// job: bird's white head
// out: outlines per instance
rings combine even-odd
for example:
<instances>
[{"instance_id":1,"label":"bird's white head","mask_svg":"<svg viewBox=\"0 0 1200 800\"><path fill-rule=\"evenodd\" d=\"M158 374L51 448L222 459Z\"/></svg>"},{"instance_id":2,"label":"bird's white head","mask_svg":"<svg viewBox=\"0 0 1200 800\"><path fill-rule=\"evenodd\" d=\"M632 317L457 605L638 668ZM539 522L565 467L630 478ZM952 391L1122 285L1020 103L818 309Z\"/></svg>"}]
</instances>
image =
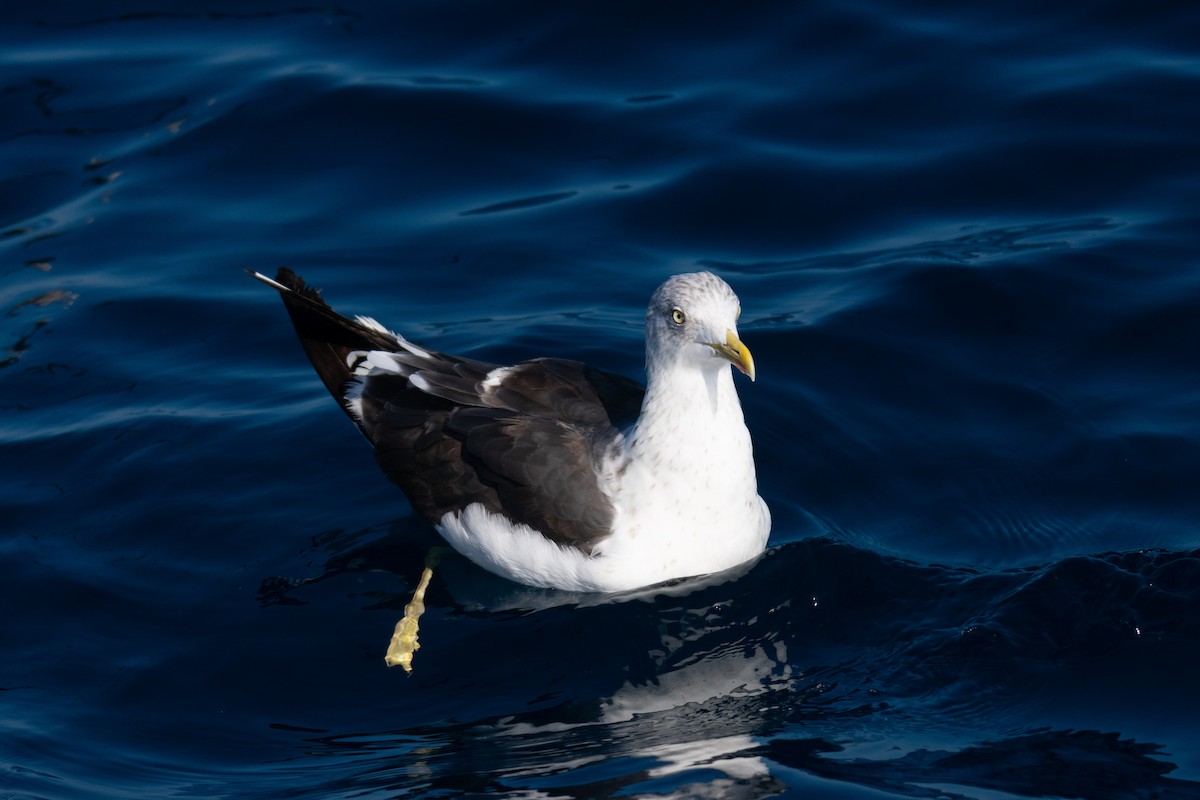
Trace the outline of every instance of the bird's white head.
<instances>
[{"instance_id":1,"label":"bird's white head","mask_svg":"<svg viewBox=\"0 0 1200 800\"><path fill-rule=\"evenodd\" d=\"M648 307L646 324L647 370L669 369L688 364L705 371L723 368L731 364L754 380L755 369L752 355L738 337L737 323L740 312L740 301L726 282L708 271L675 275L662 284L655 292Z\"/></svg>"}]
</instances>

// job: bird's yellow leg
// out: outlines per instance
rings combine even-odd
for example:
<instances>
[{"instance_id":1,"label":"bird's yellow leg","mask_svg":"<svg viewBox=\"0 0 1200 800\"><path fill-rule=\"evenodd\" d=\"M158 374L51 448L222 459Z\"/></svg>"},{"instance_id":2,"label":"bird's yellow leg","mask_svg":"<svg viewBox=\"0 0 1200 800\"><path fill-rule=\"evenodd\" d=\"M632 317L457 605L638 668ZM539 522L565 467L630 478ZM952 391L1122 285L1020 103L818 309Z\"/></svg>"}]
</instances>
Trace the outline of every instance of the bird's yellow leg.
<instances>
[{"instance_id":1,"label":"bird's yellow leg","mask_svg":"<svg viewBox=\"0 0 1200 800\"><path fill-rule=\"evenodd\" d=\"M425 566L411 601L405 607L405 615L396 625L385 655L385 663L390 667L400 665L406 673L412 673L412 663L415 652L420 646L418 639L418 620L425 610L424 596L433 573L433 568L437 566L444 548L435 547L430 550L425 560Z\"/></svg>"}]
</instances>

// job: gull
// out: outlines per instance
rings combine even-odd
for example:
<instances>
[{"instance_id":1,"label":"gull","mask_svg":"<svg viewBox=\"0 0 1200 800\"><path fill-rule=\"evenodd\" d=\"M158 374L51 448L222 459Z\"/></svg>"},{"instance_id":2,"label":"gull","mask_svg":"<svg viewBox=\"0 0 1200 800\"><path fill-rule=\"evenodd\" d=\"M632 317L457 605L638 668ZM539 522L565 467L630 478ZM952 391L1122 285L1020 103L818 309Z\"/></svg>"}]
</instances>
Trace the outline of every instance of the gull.
<instances>
[{"instance_id":1,"label":"gull","mask_svg":"<svg viewBox=\"0 0 1200 800\"><path fill-rule=\"evenodd\" d=\"M737 335L740 301L725 281L708 271L672 276L654 292L645 316L645 390L632 380L570 360L538 357L508 367L439 352L408 340L367 316L347 317L335 312L315 289L285 266L274 278L253 271L252 276L279 291L303 347L324 384L372 446L379 466L455 550L485 569L521 584L579 592L618 592L732 568L762 554L770 531L770 512L758 492L751 440L734 382L734 367L754 381L754 359Z\"/></svg>"}]
</instances>

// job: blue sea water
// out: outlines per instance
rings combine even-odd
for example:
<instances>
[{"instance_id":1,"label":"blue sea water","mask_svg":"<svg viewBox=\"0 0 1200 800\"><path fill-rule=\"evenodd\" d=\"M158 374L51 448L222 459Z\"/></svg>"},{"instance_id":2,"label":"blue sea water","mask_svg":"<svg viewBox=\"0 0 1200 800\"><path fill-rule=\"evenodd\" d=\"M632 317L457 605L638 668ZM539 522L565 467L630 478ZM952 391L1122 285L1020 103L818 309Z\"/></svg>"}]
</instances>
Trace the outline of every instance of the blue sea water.
<instances>
[{"instance_id":1,"label":"blue sea water","mask_svg":"<svg viewBox=\"0 0 1200 800\"><path fill-rule=\"evenodd\" d=\"M1200 798L1200 212L1200 7L1178 3L925 3L917 0L746 4L363 2L143 2L7 4L0 16L0 796L6 800L156 797L269 798L501 797ZM710 268L736 288L760 379L738 383L774 525L768 554L733 572L614 598L522 589L448 556L433 577L413 676L383 666L383 651L437 536L388 482L307 364L277 298L243 271L293 267L343 312L369 314L430 346L496 361L557 354L640 377L644 303L667 274Z\"/></svg>"}]
</instances>

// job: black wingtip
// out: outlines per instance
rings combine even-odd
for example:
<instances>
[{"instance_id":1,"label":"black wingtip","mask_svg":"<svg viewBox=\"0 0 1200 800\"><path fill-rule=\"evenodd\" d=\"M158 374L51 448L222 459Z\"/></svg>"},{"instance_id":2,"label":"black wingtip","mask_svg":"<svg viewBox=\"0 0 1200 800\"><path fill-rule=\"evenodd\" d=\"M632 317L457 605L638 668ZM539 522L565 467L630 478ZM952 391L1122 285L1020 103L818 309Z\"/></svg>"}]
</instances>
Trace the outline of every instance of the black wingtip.
<instances>
[{"instance_id":1,"label":"black wingtip","mask_svg":"<svg viewBox=\"0 0 1200 800\"><path fill-rule=\"evenodd\" d=\"M309 285L298 275L287 267L280 267L274 279L252 270L247 270L254 278L278 291L302 345L320 378L332 395L341 402L344 398L346 382L352 377L347 362L348 353L358 350L391 349L395 347L395 339L380 331L336 313L322 297L319 291ZM353 415L343 405L343 410L354 419Z\"/></svg>"},{"instance_id":2,"label":"black wingtip","mask_svg":"<svg viewBox=\"0 0 1200 800\"><path fill-rule=\"evenodd\" d=\"M320 296L319 291L311 287L297 274L287 266L282 266L277 270L275 281L300 294L309 295Z\"/></svg>"},{"instance_id":3,"label":"black wingtip","mask_svg":"<svg viewBox=\"0 0 1200 800\"><path fill-rule=\"evenodd\" d=\"M328 309L328 305L321 296L320 291L307 284L301 277L288 267L280 266L274 279L253 269L245 269L246 273L255 279L275 289L284 295L295 294Z\"/></svg>"}]
</instances>

